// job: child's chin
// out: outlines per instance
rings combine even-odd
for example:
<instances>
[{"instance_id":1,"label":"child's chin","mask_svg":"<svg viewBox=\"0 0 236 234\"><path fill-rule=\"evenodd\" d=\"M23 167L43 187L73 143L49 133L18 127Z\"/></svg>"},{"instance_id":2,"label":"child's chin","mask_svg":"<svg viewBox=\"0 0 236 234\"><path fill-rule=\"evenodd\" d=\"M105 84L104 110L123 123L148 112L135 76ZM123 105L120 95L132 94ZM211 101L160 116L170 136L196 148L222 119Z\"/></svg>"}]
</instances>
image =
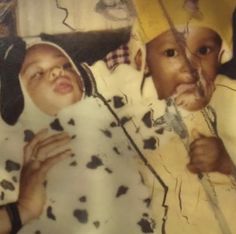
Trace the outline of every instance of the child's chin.
<instances>
[{"instance_id":1,"label":"child's chin","mask_svg":"<svg viewBox=\"0 0 236 234\"><path fill-rule=\"evenodd\" d=\"M208 103L206 102L199 102L197 103L189 103L188 105L184 106L182 106L182 108L188 111L198 111L203 109Z\"/></svg>"},{"instance_id":2,"label":"child's chin","mask_svg":"<svg viewBox=\"0 0 236 234\"><path fill-rule=\"evenodd\" d=\"M182 102L180 100L180 104L178 106L185 110L190 111L198 111L204 108L208 104L210 99L206 97L197 98L192 94L189 94L181 96Z\"/></svg>"}]
</instances>

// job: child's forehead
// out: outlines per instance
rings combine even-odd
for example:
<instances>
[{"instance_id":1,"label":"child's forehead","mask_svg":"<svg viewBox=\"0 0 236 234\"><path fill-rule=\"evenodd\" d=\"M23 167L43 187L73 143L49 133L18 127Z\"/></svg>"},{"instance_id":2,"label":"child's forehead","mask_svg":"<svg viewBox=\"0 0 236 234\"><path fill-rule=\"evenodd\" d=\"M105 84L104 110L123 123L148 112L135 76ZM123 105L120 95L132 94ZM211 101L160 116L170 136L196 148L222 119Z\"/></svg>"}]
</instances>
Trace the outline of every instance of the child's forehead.
<instances>
[{"instance_id":1,"label":"child's forehead","mask_svg":"<svg viewBox=\"0 0 236 234\"><path fill-rule=\"evenodd\" d=\"M21 68L21 73L23 73L29 68L33 66L37 66L39 64L49 64L57 62L59 63L61 60L66 61L64 60L68 61L68 58L57 48L53 46L45 44L38 44L40 45L35 45L28 48L26 52L25 58Z\"/></svg>"},{"instance_id":2,"label":"child's forehead","mask_svg":"<svg viewBox=\"0 0 236 234\"><path fill-rule=\"evenodd\" d=\"M154 38L170 28L170 27L175 28L179 25L184 25L186 29L193 26L206 27L211 28L220 35L221 39L222 38L229 46L231 42L231 19L232 13L236 5L235 0L229 0L225 1L219 0L201 0L197 1L191 0L167 0L163 1L151 0L148 1L144 0L133 0L137 15L138 32L145 43L149 42Z\"/></svg>"},{"instance_id":3,"label":"child's forehead","mask_svg":"<svg viewBox=\"0 0 236 234\"><path fill-rule=\"evenodd\" d=\"M184 39L187 43L188 41L193 42L202 42L202 43L210 41L220 44L221 40L219 35L214 31L209 28L201 27L194 27L190 28L187 30L185 30L185 28L181 26L177 27L176 27L179 35L176 35L176 32L174 32L170 30L168 30L164 32L155 38L153 41L156 40L159 44L160 47L162 44L171 43L178 43L178 39ZM152 41L148 43L149 45Z\"/></svg>"},{"instance_id":4,"label":"child's forehead","mask_svg":"<svg viewBox=\"0 0 236 234\"><path fill-rule=\"evenodd\" d=\"M38 57L42 56L42 57L46 55L58 57L65 57L65 55L57 48L50 45L42 44L38 44L40 45L35 45L27 49L26 53L26 57L31 57L38 56Z\"/></svg>"}]
</instances>

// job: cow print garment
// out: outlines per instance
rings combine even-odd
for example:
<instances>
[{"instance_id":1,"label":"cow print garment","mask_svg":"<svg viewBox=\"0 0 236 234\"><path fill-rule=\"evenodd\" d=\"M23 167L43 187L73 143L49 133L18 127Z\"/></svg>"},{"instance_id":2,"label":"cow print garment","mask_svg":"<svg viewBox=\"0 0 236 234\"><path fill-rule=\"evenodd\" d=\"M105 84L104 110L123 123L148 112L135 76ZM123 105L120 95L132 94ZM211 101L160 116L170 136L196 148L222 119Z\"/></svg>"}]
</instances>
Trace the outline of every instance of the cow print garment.
<instances>
[{"instance_id":1,"label":"cow print garment","mask_svg":"<svg viewBox=\"0 0 236 234\"><path fill-rule=\"evenodd\" d=\"M71 157L57 164L49 173L45 184L47 191L47 201L43 213L39 219L34 221L23 227L19 234L26 234L35 233L48 234L55 233L60 234L71 233L114 234L118 234L122 233L126 234L155 233L156 224L149 209L149 204L146 202L151 198L151 193L145 185L137 166L138 162L138 156L131 146L123 131L119 126L119 122L111 113L101 100L96 97L90 97L85 99L63 111L57 118L52 119L47 123L50 130L56 132L66 131L71 135L72 139L70 146L74 153ZM24 128L24 139L30 139L36 131L40 130L39 123L35 124L33 118L27 118L31 121ZM18 164L11 164L10 168L18 169Z\"/></svg>"}]
</instances>

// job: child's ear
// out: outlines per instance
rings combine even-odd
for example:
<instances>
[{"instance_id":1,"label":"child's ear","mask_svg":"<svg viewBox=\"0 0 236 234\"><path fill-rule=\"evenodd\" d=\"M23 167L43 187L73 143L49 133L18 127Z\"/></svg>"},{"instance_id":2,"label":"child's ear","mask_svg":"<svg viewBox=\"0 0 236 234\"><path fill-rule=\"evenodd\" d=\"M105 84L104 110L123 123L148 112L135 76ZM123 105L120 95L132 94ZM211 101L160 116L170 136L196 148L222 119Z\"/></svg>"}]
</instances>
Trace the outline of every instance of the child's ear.
<instances>
[{"instance_id":1,"label":"child's ear","mask_svg":"<svg viewBox=\"0 0 236 234\"><path fill-rule=\"evenodd\" d=\"M218 56L218 64L221 65L222 63L222 61L223 55L225 51L223 50L221 50Z\"/></svg>"},{"instance_id":2,"label":"child's ear","mask_svg":"<svg viewBox=\"0 0 236 234\"><path fill-rule=\"evenodd\" d=\"M12 125L16 123L18 118L22 112L24 107L24 99L19 80L19 73L24 59L25 53L25 43L19 38L10 38L5 41L0 41L2 42L0 63L0 83L1 81L0 90L0 110L2 118L7 124Z\"/></svg>"},{"instance_id":3,"label":"child's ear","mask_svg":"<svg viewBox=\"0 0 236 234\"><path fill-rule=\"evenodd\" d=\"M17 121L24 108L24 100L20 85L19 83L18 76L14 77L8 75L12 75L12 72L7 69L10 69L5 67L3 72L1 72L1 79L0 100L0 107L2 119L8 124L10 125L14 125Z\"/></svg>"},{"instance_id":4,"label":"child's ear","mask_svg":"<svg viewBox=\"0 0 236 234\"><path fill-rule=\"evenodd\" d=\"M144 63L144 77L150 76L151 74L151 72L148 64L147 51L147 45L146 47L146 53L144 61L145 65Z\"/></svg>"}]
</instances>

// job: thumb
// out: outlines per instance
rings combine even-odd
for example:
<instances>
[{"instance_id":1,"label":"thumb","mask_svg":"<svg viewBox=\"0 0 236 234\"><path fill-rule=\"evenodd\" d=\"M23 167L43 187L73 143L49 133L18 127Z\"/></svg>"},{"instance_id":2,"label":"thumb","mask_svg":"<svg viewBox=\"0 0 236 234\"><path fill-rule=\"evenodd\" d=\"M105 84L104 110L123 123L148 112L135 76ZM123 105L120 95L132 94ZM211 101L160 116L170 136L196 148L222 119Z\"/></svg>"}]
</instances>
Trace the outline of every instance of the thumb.
<instances>
[{"instance_id":1,"label":"thumb","mask_svg":"<svg viewBox=\"0 0 236 234\"><path fill-rule=\"evenodd\" d=\"M192 173L196 174L199 173L199 169L193 164L190 163L186 165L187 169Z\"/></svg>"},{"instance_id":2,"label":"thumb","mask_svg":"<svg viewBox=\"0 0 236 234\"><path fill-rule=\"evenodd\" d=\"M191 132L192 137L194 140L197 139L204 137L204 135L200 133L197 129L193 128Z\"/></svg>"}]
</instances>

